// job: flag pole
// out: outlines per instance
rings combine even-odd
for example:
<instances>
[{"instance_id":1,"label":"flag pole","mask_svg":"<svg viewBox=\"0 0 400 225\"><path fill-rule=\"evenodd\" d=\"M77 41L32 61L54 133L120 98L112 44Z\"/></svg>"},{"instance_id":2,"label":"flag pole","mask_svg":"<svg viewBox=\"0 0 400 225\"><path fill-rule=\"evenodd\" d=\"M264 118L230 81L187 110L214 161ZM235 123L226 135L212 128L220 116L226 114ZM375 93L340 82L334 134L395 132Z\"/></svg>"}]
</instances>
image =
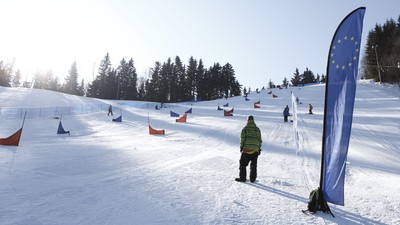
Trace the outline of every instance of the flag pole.
<instances>
[{"instance_id":1,"label":"flag pole","mask_svg":"<svg viewBox=\"0 0 400 225\"><path fill-rule=\"evenodd\" d=\"M24 126L24 124L26 117L27 111L25 111L25 112L22 124L21 128L25 127Z\"/></svg>"}]
</instances>

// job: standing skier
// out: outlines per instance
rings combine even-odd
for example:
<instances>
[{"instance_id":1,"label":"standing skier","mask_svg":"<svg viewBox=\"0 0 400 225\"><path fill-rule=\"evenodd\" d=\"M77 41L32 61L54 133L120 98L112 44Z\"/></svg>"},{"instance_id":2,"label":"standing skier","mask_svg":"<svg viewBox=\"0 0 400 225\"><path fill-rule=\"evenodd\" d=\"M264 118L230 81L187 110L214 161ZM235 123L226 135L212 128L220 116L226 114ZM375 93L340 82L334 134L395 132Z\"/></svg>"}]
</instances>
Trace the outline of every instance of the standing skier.
<instances>
[{"instance_id":1,"label":"standing skier","mask_svg":"<svg viewBox=\"0 0 400 225\"><path fill-rule=\"evenodd\" d=\"M250 161L250 181L255 182L257 175L257 162L258 156L261 152L261 147L262 141L260 129L256 125L254 121L254 116L249 116L246 126L241 130L240 150L241 154L239 171L239 178L234 179L239 182L246 182L246 168Z\"/></svg>"},{"instance_id":2,"label":"standing skier","mask_svg":"<svg viewBox=\"0 0 400 225\"><path fill-rule=\"evenodd\" d=\"M288 122L288 116L290 115L289 110L288 104L284 109L283 114L284 118L284 122Z\"/></svg>"},{"instance_id":3,"label":"standing skier","mask_svg":"<svg viewBox=\"0 0 400 225\"><path fill-rule=\"evenodd\" d=\"M112 105L109 105L108 112L108 117L110 114L113 115L112 109Z\"/></svg>"},{"instance_id":4,"label":"standing skier","mask_svg":"<svg viewBox=\"0 0 400 225\"><path fill-rule=\"evenodd\" d=\"M309 106L309 114L313 114L312 109L313 111L313 107L310 103Z\"/></svg>"}]
</instances>

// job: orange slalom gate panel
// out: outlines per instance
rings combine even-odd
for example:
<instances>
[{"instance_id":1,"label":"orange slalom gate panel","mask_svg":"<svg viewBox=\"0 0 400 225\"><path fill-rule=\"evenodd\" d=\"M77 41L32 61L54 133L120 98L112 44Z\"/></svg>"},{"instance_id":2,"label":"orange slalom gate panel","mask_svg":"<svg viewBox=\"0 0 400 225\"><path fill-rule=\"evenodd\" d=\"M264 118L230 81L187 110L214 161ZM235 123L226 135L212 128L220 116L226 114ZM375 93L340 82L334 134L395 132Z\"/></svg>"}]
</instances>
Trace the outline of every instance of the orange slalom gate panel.
<instances>
[{"instance_id":1,"label":"orange slalom gate panel","mask_svg":"<svg viewBox=\"0 0 400 225\"><path fill-rule=\"evenodd\" d=\"M181 117L182 118L176 119L176 122L186 122L187 118L187 114L186 114Z\"/></svg>"},{"instance_id":2,"label":"orange slalom gate panel","mask_svg":"<svg viewBox=\"0 0 400 225\"><path fill-rule=\"evenodd\" d=\"M160 134L164 135L165 134L165 130L157 130L153 128L149 125L149 134L153 135Z\"/></svg>"},{"instance_id":3,"label":"orange slalom gate panel","mask_svg":"<svg viewBox=\"0 0 400 225\"><path fill-rule=\"evenodd\" d=\"M6 138L0 138L0 145L1 145L18 146L19 144L20 138L22 133L22 129L21 127L18 131Z\"/></svg>"},{"instance_id":4,"label":"orange slalom gate panel","mask_svg":"<svg viewBox=\"0 0 400 225\"><path fill-rule=\"evenodd\" d=\"M225 111L224 109L224 116L233 116L232 112L228 111Z\"/></svg>"}]
</instances>

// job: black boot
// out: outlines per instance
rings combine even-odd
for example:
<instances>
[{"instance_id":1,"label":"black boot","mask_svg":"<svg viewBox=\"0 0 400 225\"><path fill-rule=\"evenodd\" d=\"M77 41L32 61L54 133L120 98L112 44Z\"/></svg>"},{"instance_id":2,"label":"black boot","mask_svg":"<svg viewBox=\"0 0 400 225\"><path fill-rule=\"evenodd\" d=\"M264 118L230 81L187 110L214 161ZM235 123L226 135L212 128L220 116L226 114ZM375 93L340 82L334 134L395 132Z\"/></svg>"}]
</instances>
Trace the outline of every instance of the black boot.
<instances>
[{"instance_id":1,"label":"black boot","mask_svg":"<svg viewBox=\"0 0 400 225\"><path fill-rule=\"evenodd\" d=\"M235 181L240 182L244 182L247 180L244 178L235 178Z\"/></svg>"}]
</instances>

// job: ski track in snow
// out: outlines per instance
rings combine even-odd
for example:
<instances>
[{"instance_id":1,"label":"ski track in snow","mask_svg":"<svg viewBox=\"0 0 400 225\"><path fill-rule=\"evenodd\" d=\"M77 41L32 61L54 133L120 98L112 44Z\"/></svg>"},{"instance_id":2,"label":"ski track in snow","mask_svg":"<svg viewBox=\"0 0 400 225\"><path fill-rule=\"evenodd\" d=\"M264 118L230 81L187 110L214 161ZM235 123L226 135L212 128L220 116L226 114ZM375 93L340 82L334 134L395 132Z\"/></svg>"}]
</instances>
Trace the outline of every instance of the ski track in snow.
<instances>
[{"instance_id":1,"label":"ski track in snow","mask_svg":"<svg viewBox=\"0 0 400 225\"><path fill-rule=\"evenodd\" d=\"M306 209L309 192L319 186L322 130L324 85L272 90L280 97L275 100L263 90L259 94L251 92L248 103L241 97L204 102L173 104L159 110L154 110L154 103L140 103L122 106L122 123L114 123L110 120L119 116L116 110L113 116L107 116L105 111L63 117L62 122L65 129L71 131L71 136L55 134L59 120L48 118L31 118L26 121L19 147L0 146L0 224L185 224L399 224L400 181L399 118L400 103L397 96L378 85L365 82L358 85L346 174L345 193L345 206L329 205L336 218L328 214L304 215L301 210ZM258 166L258 177L255 183L238 183L233 180L238 175L240 131L245 124L248 115L254 115L256 123L262 131L263 144ZM74 105L84 104L86 100L94 105L98 102L118 105L118 101L107 101L72 97L67 95L40 90L33 90L0 88L0 102L8 96L21 97L21 102L27 106L41 106L41 99L46 98L44 107L55 106L58 102ZM282 112L285 105L291 106L291 90L303 101L298 107L299 154L296 153L292 123L283 123ZM1 137L10 135L10 130L17 130L21 122L17 119L5 119L0 116ZM188 123L177 123L169 114L170 109L182 115L191 106L194 114L188 114ZM216 107L228 103L235 109L233 117L223 117ZM156 129L165 129L166 135L148 135L148 122ZM314 105L314 115L308 115L308 102ZM253 102L261 100L260 109L252 108ZM19 107L16 100L13 105L7 100L6 107Z\"/></svg>"}]
</instances>

